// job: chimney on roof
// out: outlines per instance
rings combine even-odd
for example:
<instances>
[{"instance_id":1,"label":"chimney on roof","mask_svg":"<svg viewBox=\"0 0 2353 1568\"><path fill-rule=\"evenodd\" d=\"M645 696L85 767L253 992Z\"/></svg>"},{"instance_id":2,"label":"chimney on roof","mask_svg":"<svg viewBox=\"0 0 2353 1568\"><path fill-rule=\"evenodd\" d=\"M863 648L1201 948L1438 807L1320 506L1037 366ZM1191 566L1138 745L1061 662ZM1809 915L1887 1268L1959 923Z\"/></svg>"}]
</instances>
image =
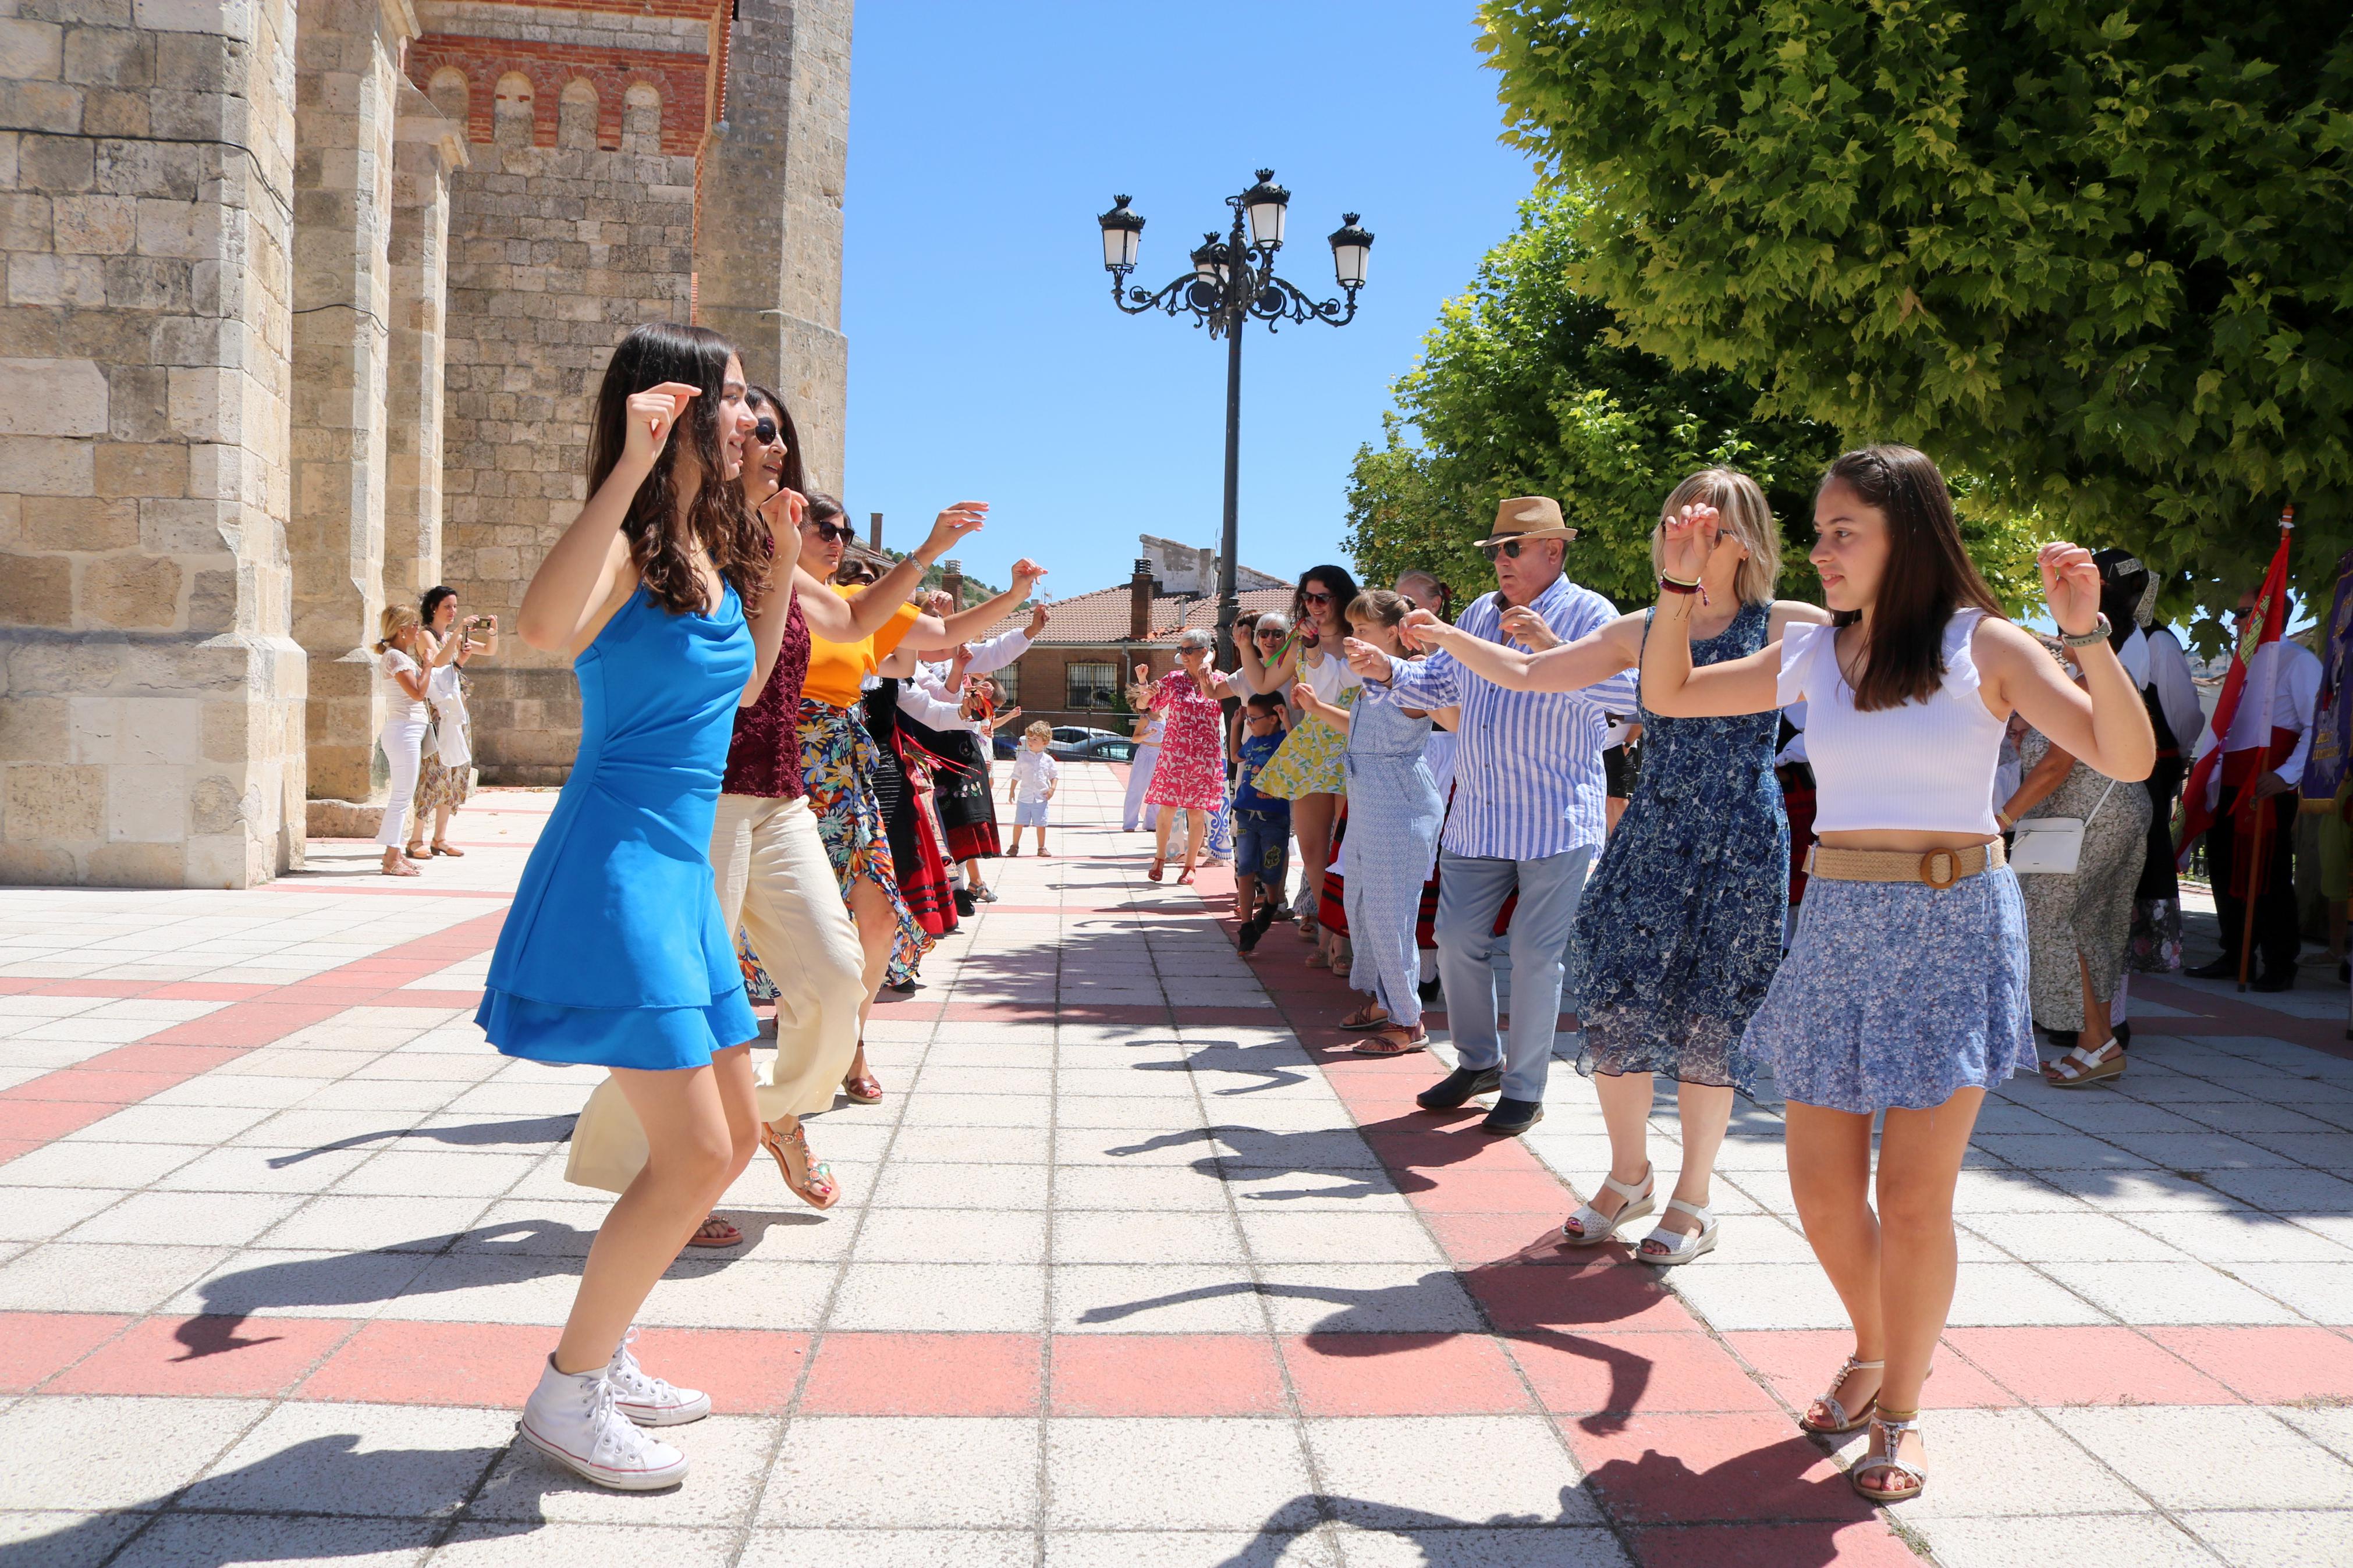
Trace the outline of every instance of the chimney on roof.
<instances>
[{"instance_id":1,"label":"chimney on roof","mask_svg":"<svg viewBox=\"0 0 2353 1568\"><path fill-rule=\"evenodd\" d=\"M1151 612L1155 591L1150 560L1139 558L1134 561L1131 583L1131 616L1129 637L1131 640L1140 642L1149 640L1151 634Z\"/></svg>"},{"instance_id":2,"label":"chimney on roof","mask_svg":"<svg viewBox=\"0 0 2353 1568\"><path fill-rule=\"evenodd\" d=\"M870 513L870 547L878 553L882 550L883 514L879 511Z\"/></svg>"},{"instance_id":3,"label":"chimney on roof","mask_svg":"<svg viewBox=\"0 0 2353 1568\"><path fill-rule=\"evenodd\" d=\"M941 562L943 574L942 589L950 595L955 611L960 611L965 607L963 604L964 585L960 561L951 559Z\"/></svg>"}]
</instances>

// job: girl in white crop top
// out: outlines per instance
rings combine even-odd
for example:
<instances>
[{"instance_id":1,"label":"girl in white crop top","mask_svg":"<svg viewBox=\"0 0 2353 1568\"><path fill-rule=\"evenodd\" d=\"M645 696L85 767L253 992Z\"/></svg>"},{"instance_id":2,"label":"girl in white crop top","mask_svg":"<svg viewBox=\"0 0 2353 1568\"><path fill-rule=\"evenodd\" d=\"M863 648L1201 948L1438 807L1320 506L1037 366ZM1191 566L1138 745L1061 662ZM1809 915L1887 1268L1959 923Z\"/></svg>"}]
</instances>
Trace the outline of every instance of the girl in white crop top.
<instances>
[{"instance_id":1,"label":"girl in white crop top","mask_svg":"<svg viewBox=\"0 0 2353 1568\"><path fill-rule=\"evenodd\" d=\"M2032 637L2005 619L1964 552L1943 478L1920 452L1882 446L1841 456L1826 474L1816 499L1817 545L1810 554L1838 626L1790 626L1779 647L1694 670L1689 646L1694 584L1719 542L1712 508L1692 507L1665 531L1662 590L1641 665L1644 706L1672 717L1727 716L1807 702L1807 752L1819 784L1817 830L1822 850L1878 851L1878 856L1819 857L1792 944L1743 1041L1772 1066L1784 1096L1791 1191L1808 1237L1854 1323L1855 1351L1800 1424L1825 1434L1873 1426L1871 1449L1849 1473L1855 1490L1882 1504L1916 1495L1927 1479L1915 1405L1948 1310L1957 1262L1950 1203L1985 1088L2034 1064L2022 902L2000 850L1990 788L2004 728L2013 710L2092 768L2127 782L2147 776L2155 743L2138 695L2103 635L2081 649L2086 685L2076 689ZM2047 603L2063 631L2085 635L2098 623L2100 579L2087 550L2054 542L2039 555ZM1880 1145L1873 1213L1873 1120L1883 1111Z\"/></svg>"}]
</instances>

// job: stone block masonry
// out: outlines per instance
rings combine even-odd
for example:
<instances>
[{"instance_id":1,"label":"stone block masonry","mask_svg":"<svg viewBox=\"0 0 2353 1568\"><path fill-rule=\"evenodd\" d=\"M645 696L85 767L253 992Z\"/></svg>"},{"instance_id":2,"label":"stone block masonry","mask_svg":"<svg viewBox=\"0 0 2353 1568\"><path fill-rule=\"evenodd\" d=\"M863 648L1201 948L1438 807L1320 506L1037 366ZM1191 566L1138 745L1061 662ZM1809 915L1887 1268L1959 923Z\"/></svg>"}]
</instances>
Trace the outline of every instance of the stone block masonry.
<instances>
[{"instance_id":1,"label":"stone block masonry","mask_svg":"<svg viewBox=\"0 0 2353 1568\"><path fill-rule=\"evenodd\" d=\"M302 861L306 658L291 634L289 550L297 17L289 0L184 0L136 8L126 0L20 0L0 26L0 247L7 308L0 312L0 882L243 888Z\"/></svg>"},{"instance_id":2,"label":"stone block masonry","mask_svg":"<svg viewBox=\"0 0 2353 1568\"><path fill-rule=\"evenodd\" d=\"M383 802L382 689L370 653L380 609L442 581L509 625L529 574L583 500L589 405L613 344L637 321L695 318L700 279L724 283L711 319L796 406L814 472L838 484L846 358L839 331L839 209L851 4L842 0L0 0L0 882L242 888L301 865L306 818L366 832ZM568 660L533 655L512 637L473 670L477 756L493 781L558 783L576 750L579 707ZM757 156L724 157L734 112ZM730 85L729 59L749 52L761 67Z\"/></svg>"}]
</instances>

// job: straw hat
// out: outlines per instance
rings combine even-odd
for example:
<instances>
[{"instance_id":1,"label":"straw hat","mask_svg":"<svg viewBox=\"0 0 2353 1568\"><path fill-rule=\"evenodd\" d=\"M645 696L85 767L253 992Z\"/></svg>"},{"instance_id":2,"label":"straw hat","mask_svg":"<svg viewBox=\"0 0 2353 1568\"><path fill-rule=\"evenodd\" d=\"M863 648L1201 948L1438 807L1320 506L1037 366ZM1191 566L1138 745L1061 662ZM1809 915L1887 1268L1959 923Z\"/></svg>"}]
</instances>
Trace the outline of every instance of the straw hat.
<instances>
[{"instance_id":1,"label":"straw hat","mask_svg":"<svg viewBox=\"0 0 2353 1568\"><path fill-rule=\"evenodd\" d=\"M1562 539L1574 540L1577 531L1566 527L1558 501L1547 497L1522 497L1504 500L1498 505L1494 536L1478 542L1482 546L1495 545L1515 540Z\"/></svg>"}]
</instances>

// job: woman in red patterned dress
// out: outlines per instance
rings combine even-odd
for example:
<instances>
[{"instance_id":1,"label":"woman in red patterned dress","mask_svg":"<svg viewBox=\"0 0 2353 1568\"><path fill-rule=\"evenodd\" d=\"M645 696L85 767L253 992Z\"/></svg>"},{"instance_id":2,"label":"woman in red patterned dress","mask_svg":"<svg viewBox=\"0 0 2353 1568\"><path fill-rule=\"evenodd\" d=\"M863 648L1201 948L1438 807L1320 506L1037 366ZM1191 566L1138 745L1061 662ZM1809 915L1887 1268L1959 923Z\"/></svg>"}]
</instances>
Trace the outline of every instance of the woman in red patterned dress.
<instances>
[{"instance_id":1,"label":"woman in red patterned dress","mask_svg":"<svg viewBox=\"0 0 2353 1568\"><path fill-rule=\"evenodd\" d=\"M1208 815L1223 805L1225 786L1222 710L1219 700L1229 690L1227 677L1209 668L1213 640L1208 631L1195 629L1185 632L1178 642L1179 668L1162 678L1153 689L1147 707L1163 717L1165 734L1145 804L1157 807L1155 856L1148 875L1153 881L1162 880L1174 811L1186 811L1187 830L1184 865L1176 881L1189 884L1208 831Z\"/></svg>"}]
</instances>

